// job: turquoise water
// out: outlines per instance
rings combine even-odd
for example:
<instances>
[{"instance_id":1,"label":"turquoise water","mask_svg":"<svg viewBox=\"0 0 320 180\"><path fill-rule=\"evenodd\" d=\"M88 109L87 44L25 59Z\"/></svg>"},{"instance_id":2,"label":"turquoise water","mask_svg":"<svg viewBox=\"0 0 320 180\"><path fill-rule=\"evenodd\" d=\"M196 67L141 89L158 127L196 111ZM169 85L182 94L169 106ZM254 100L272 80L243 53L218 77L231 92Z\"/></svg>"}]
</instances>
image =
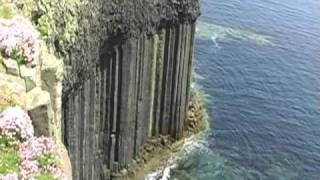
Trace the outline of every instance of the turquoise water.
<instances>
[{"instance_id":1,"label":"turquoise water","mask_svg":"<svg viewBox=\"0 0 320 180\"><path fill-rule=\"evenodd\" d=\"M202 140L196 141L197 147L185 154L184 158L180 162L180 168L174 171L171 179L192 180L251 180L320 180L320 0L202 0L202 15L198 23L195 54L195 67L197 87L207 94L206 99L208 113L210 117L211 129Z\"/></svg>"}]
</instances>

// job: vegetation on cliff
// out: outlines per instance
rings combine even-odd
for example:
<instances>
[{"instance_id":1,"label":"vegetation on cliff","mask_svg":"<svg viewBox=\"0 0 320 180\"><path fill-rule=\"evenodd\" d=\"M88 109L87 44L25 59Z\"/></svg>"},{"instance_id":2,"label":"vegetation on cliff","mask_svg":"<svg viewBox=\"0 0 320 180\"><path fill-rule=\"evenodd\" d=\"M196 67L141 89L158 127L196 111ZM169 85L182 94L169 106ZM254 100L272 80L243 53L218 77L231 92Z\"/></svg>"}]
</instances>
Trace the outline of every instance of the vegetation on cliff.
<instances>
[{"instance_id":1,"label":"vegetation on cliff","mask_svg":"<svg viewBox=\"0 0 320 180\"><path fill-rule=\"evenodd\" d=\"M52 72L51 65L46 73L41 72L41 77L47 74L54 75L40 80L45 91L50 91L50 98L45 98L48 94L42 94L34 99L48 99L49 103L42 101L47 105L44 114L50 116L50 104L56 112L61 111L61 102L56 100L63 95L59 90L64 89L64 96L69 96L68 89L73 93L82 87L84 92L77 101L85 104L78 108L63 108L78 119L69 120L65 116L65 138L74 162L75 180L94 175L110 177L110 173L117 172L121 169L125 168L136 154L140 146L144 143L148 133L145 124L150 123L148 116L152 113L150 104L151 98L157 100L157 121L154 128L159 134L159 128L162 134L169 134L177 138L182 136L188 93L188 79L191 72L194 23L199 14L199 5L197 0L162 0L158 1L148 0L127 1L109 0L23 0L0 0L0 2L7 2L0 9L0 16L6 19L11 19L18 15L27 18L35 29L39 32L41 41L40 56L49 55L45 58L40 58L40 62L44 59L51 64L56 64L54 56L63 58L67 70L72 70L66 74L64 86L56 86L56 71ZM109 92L112 103L109 103L108 109L112 111L114 122L122 125L113 125L114 129L112 133L104 125L93 127L84 124L95 121L90 117L95 117L87 107L92 107L97 111L101 111L92 101L95 96L99 87L88 97L89 91L94 88L83 85L92 75L96 76L96 64L105 63L108 59L100 56L105 53L117 54L112 66L112 83L101 85L113 87L114 94ZM146 66L151 62L149 55L156 57L157 53L161 54L163 65L156 66L157 72L150 72ZM154 88L164 89L162 93L157 93L158 97L154 98L147 88L153 82L163 81ZM51 153L35 158L39 164L52 164ZM21 53L8 53L4 52L5 58L13 58L21 64L21 59L28 59ZM152 36L158 33L161 29L166 34L165 39L159 43L153 42ZM34 119L36 129L44 129L41 134L47 133L40 117L38 122ZM156 73L163 76L163 80L153 79L144 78ZM41 89L35 88L29 92L33 97L37 96ZM129 82L129 77L133 76L127 72L134 72L136 81ZM132 64L135 53L138 55L136 61L142 65ZM32 108L42 112L42 104L37 102L38 108ZM61 123L61 119L58 115L52 122ZM73 139L67 134L80 134L80 136ZM119 46L114 53L112 51L115 42ZM167 47L156 53L159 45ZM96 99L100 101L107 97L102 95ZM152 42L156 49L147 48ZM45 172L41 179L45 179L49 177ZM76 127L74 132L68 123L72 123L72 127ZM96 130L99 139L92 134ZM122 117L122 113L133 117ZM135 92L130 98L128 92ZM100 119L104 124L110 121ZM74 141L82 142L73 146ZM106 109L106 105L102 102L102 108ZM99 75L102 83L104 76ZM19 77L19 71L13 72ZM110 149L110 153L106 153L106 149ZM34 112L35 116L42 113ZM101 94L107 91L101 89ZM81 156L72 156L79 153ZM41 62L41 67L46 63ZM126 102L120 101L126 98ZM98 77L96 82L100 83ZM83 116L89 114L88 118ZM96 143L99 147L92 145ZM97 153L101 151L106 154ZM167 141L165 137L163 141Z\"/></svg>"},{"instance_id":2,"label":"vegetation on cliff","mask_svg":"<svg viewBox=\"0 0 320 180\"><path fill-rule=\"evenodd\" d=\"M6 19L0 19L0 49L2 56L6 58L10 58L16 60L20 64L27 64L31 63L35 65L38 64L40 51L40 45L38 36L38 32L33 28L30 22L23 18L18 16L16 16L8 20Z\"/></svg>"},{"instance_id":3,"label":"vegetation on cliff","mask_svg":"<svg viewBox=\"0 0 320 180\"><path fill-rule=\"evenodd\" d=\"M61 158L61 149L51 138L41 137L34 137L34 131L31 119L25 111L18 107L10 107L0 113L0 180L19 180L17 179L25 180L29 179L42 180L50 180L67 179L59 167L59 162Z\"/></svg>"},{"instance_id":4,"label":"vegetation on cliff","mask_svg":"<svg viewBox=\"0 0 320 180\"><path fill-rule=\"evenodd\" d=\"M41 88L41 73L48 76L48 72L45 71L44 55L47 55L47 45L41 42L51 32L49 28L43 28L48 24L42 23L36 23L33 18L34 12L34 3L39 1L12 1L0 0L0 103L0 180L27 180L31 179L40 180L54 180L71 178L65 174L65 162L68 158L62 146L58 143L57 138L39 137L35 136L34 124L42 124L37 130L42 132L47 131L45 125L51 123L50 118L46 118L51 109L45 109L50 107L50 96L48 92L44 92ZM31 120L25 109L28 109L28 113L32 115L39 114L40 117L32 116L38 118L39 122ZM55 73L50 65L50 73ZM52 77L50 83L56 82ZM49 60L56 60L54 57ZM56 64L56 62L51 62L51 64Z\"/></svg>"}]
</instances>

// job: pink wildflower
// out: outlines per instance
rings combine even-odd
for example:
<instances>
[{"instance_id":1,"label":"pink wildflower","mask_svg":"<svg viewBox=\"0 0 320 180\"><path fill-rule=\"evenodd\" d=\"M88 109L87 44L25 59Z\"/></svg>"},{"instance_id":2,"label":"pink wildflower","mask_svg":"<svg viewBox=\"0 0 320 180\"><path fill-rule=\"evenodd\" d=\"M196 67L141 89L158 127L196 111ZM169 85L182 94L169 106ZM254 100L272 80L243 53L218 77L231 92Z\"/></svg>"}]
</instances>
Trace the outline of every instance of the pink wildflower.
<instances>
[{"instance_id":1,"label":"pink wildflower","mask_svg":"<svg viewBox=\"0 0 320 180\"><path fill-rule=\"evenodd\" d=\"M0 180L18 180L18 175L15 173L9 173L11 174L1 175L0 176Z\"/></svg>"},{"instance_id":2,"label":"pink wildflower","mask_svg":"<svg viewBox=\"0 0 320 180\"><path fill-rule=\"evenodd\" d=\"M25 179L29 179L35 174L38 172L39 172L39 166L37 161L35 160L24 160L26 161L22 161L19 168L20 168L20 172L23 178Z\"/></svg>"},{"instance_id":3,"label":"pink wildflower","mask_svg":"<svg viewBox=\"0 0 320 180\"><path fill-rule=\"evenodd\" d=\"M0 19L0 51L4 52L6 56L11 57L14 50L15 51L20 52L24 57L26 62L29 63L34 62L32 63L37 64L38 62L40 51L40 45L38 33L28 21L21 17L15 17L9 20L4 19Z\"/></svg>"},{"instance_id":4,"label":"pink wildflower","mask_svg":"<svg viewBox=\"0 0 320 180\"><path fill-rule=\"evenodd\" d=\"M44 166L44 171L49 172L52 174L55 179L62 180L67 180L67 178L63 172L59 169L55 167L50 166L46 166L45 168Z\"/></svg>"},{"instance_id":5,"label":"pink wildflower","mask_svg":"<svg viewBox=\"0 0 320 180\"><path fill-rule=\"evenodd\" d=\"M21 138L22 140L26 140L34 136L34 131L31 120L27 113L19 107L10 107L5 110L1 113L0 114L0 133L10 138Z\"/></svg>"},{"instance_id":6,"label":"pink wildflower","mask_svg":"<svg viewBox=\"0 0 320 180\"><path fill-rule=\"evenodd\" d=\"M54 177L57 177L57 179L64 179L64 176L60 169L59 169L54 165L55 166L50 166L40 167L39 163L37 162L37 158L42 155L48 153L50 153L60 158L60 153L58 145L50 138L43 137L35 138L37 137L32 137L21 145L19 152L19 156L22 161L20 168L21 173L23 178L25 179L29 179L34 176L38 173L42 171L44 171L52 173Z\"/></svg>"},{"instance_id":7,"label":"pink wildflower","mask_svg":"<svg viewBox=\"0 0 320 180\"><path fill-rule=\"evenodd\" d=\"M54 141L50 138L45 137L41 137L37 138L38 137L33 137L31 138L22 144L20 151L20 153L21 159L26 160L32 160L36 158L42 154L47 153L51 153L55 155L59 155L59 148Z\"/></svg>"},{"instance_id":8,"label":"pink wildflower","mask_svg":"<svg viewBox=\"0 0 320 180\"><path fill-rule=\"evenodd\" d=\"M59 146L55 143L53 139L45 137L34 137L34 132L31 120L25 111L18 107L11 107L0 113L0 136L5 136L11 138L19 138L24 140L18 147L18 151L21 162L19 165L19 176L15 173L0 176L0 180L19 180L17 179L26 180L34 179L42 172L47 172L51 174L55 178L59 180L67 180L67 179L62 170L57 167L57 164L40 165L40 161L38 161L38 158L46 154L50 154L54 156L54 159L61 159L61 153Z\"/></svg>"}]
</instances>

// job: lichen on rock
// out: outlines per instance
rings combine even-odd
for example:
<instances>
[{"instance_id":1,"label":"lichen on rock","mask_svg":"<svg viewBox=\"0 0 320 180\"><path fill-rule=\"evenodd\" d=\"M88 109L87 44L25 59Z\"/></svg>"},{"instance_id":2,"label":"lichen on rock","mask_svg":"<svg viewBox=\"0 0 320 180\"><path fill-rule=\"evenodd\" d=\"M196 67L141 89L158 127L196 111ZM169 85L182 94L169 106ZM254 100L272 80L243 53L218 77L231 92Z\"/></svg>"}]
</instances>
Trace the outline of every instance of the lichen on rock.
<instances>
[{"instance_id":1,"label":"lichen on rock","mask_svg":"<svg viewBox=\"0 0 320 180\"><path fill-rule=\"evenodd\" d=\"M26 90L25 85L23 80L15 76L10 75L6 74L0 72L0 112L6 108L10 106L13 106L18 105L22 107L26 107Z\"/></svg>"}]
</instances>

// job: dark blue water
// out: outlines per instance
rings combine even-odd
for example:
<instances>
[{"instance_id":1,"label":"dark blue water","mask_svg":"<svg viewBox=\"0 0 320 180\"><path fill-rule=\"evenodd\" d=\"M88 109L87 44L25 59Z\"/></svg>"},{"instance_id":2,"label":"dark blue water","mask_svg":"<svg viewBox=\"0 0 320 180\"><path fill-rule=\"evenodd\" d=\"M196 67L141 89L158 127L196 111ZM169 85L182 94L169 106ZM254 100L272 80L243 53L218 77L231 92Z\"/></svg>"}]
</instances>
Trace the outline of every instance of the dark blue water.
<instances>
[{"instance_id":1,"label":"dark blue water","mask_svg":"<svg viewBox=\"0 0 320 180\"><path fill-rule=\"evenodd\" d=\"M213 180L236 179L269 179L320 180L320 0L202 0L202 13L196 41L195 58L195 71L198 75L197 83L206 94L207 108L210 118L211 128L202 147L188 155L186 164L184 169L177 170L174 174L174 178L178 179Z\"/></svg>"}]
</instances>

